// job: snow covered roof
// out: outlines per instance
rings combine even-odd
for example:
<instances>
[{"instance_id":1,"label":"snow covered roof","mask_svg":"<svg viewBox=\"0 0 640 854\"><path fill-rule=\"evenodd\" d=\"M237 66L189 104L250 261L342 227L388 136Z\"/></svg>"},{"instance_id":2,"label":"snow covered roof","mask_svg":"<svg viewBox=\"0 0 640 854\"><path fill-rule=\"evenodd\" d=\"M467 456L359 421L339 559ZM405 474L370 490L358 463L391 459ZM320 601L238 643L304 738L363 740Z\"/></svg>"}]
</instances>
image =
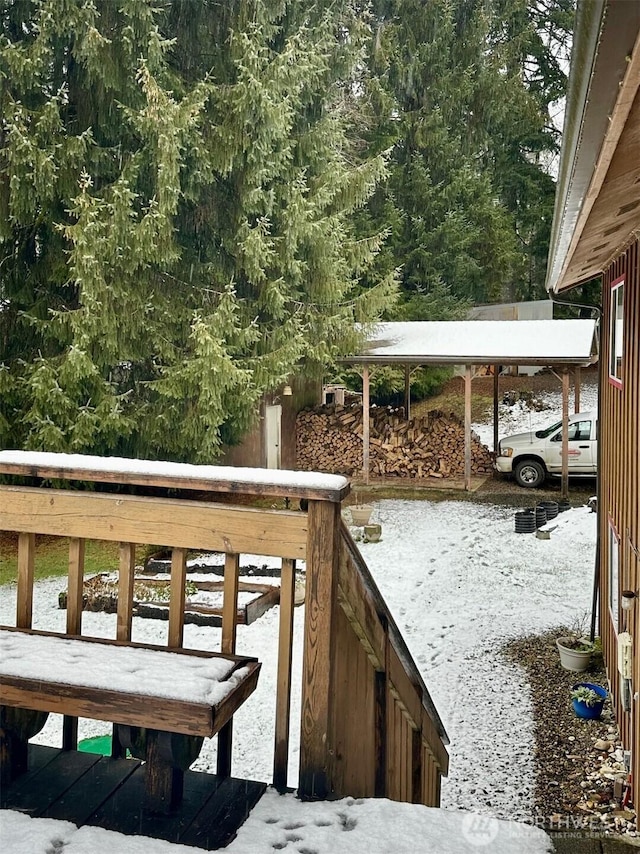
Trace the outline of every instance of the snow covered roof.
<instances>
[{"instance_id":1,"label":"snow covered roof","mask_svg":"<svg viewBox=\"0 0 640 854\"><path fill-rule=\"evenodd\" d=\"M339 501L349 492L349 481L343 476L322 473L227 466L197 465L164 461L155 461L74 454L6 450L0 452L0 473L39 477L124 483L225 492L272 495L299 496Z\"/></svg>"},{"instance_id":2,"label":"snow covered roof","mask_svg":"<svg viewBox=\"0 0 640 854\"><path fill-rule=\"evenodd\" d=\"M590 319L578 320L480 321L435 321L395 322L379 324L361 353L345 357L343 361L350 363L391 364L395 363L430 364L521 364L546 366L562 364L584 365L597 361L595 321Z\"/></svg>"}]
</instances>

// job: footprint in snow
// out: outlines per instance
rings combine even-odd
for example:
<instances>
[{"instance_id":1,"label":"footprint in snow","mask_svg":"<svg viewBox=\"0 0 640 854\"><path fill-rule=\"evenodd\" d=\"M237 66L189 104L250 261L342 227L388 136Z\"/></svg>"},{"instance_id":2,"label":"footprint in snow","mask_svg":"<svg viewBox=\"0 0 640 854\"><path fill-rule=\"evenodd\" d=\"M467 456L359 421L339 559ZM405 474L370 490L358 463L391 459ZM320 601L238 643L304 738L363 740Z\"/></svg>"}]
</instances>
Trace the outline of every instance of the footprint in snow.
<instances>
[{"instance_id":1,"label":"footprint in snow","mask_svg":"<svg viewBox=\"0 0 640 854\"><path fill-rule=\"evenodd\" d=\"M345 813L338 813L338 819L339 817L341 827L343 831L352 831L357 825L357 819L350 817Z\"/></svg>"}]
</instances>

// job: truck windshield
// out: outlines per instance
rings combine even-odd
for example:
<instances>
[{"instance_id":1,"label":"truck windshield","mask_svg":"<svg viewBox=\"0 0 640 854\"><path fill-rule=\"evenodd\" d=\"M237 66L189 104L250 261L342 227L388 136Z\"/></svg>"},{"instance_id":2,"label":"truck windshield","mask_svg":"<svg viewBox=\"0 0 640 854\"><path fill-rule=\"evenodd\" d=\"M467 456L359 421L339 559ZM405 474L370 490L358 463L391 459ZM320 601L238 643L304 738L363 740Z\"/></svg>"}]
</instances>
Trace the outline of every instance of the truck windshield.
<instances>
[{"instance_id":1,"label":"truck windshield","mask_svg":"<svg viewBox=\"0 0 640 854\"><path fill-rule=\"evenodd\" d=\"M535 434L536 438L545 439L562 426L562 421L559 421L544 429L536 431Z\"/></svg>"}]
</instances>

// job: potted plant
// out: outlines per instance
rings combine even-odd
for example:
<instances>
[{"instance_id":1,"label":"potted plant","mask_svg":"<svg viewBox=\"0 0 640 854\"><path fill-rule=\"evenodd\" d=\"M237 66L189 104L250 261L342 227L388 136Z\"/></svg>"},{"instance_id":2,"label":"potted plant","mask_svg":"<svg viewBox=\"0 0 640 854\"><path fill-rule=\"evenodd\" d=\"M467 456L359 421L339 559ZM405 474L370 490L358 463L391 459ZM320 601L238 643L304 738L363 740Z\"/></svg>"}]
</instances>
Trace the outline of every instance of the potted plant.
<instances>
[{"instance_id":1,"label":"potted plant","mask_svg":"<svg viewBox=\"0 0 640 854\"><path fill-rule=\"evenodd\" d=\"M352 524L355 526L362 527L369 524L372 513L374 509L372 505L360 502L360 497L356 491L356 503L349 508L351 514Z\"/></svg>"},{"instance_id":2,"label":"potted plant","mask_svg":"<svg viewBox=\"0 0 640 854\"><path fill-rule=\"evenodd\" d=\"M572 635L569 635L557 638L556 643L560 656L560 660L561 666L565 669L576 672L581 672L587 669L590 663L592 654L594 650L594 643L583 637Z\"/></svg>"},{"instance_id":3,"label":"potted plant","mask_svg":"<svg viewBox=\"0 0 640 854\"><path fill-rule=\"evenodd\" d=\"M607 689L599 685L591 683L576 683L571 693L572 705L577 716L586 719L596 719L600 718L605 701L608 695Z\"/></svg>"},{"instance_id":4,"label":"potted plant","mask_svg":"<svg viewBox=\"0 0 640 854\"><path fill-rule=\"evenodd\" d=\"M365 542L376 543L380 541L382 528L381 524L368 524L364 526L363 534Z\"/></svg>"}]
</instances>

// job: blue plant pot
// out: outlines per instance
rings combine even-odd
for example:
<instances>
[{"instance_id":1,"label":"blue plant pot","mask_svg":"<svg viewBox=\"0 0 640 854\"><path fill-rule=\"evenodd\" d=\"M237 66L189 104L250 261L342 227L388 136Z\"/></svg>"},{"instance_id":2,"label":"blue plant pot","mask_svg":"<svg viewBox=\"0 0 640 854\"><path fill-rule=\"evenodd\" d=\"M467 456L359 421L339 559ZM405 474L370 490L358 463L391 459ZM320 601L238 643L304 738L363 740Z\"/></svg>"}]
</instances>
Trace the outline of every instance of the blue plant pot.
<instances>
[{"instance_id":1,"label":"blue plant pot","mask_svg":"<svg viewBox=\"0 0 640 854\"><path fill-rule=\"evenodd\" d=\"M599 719L601 715L605 701L608 695L608 690L599 685L591 683L581 682L573 685L573 690L583 687L593 690L602 699L591 706L577 699L572 700L573 709L578 717L586 719Z\"/></svg>"}]
</instances>

